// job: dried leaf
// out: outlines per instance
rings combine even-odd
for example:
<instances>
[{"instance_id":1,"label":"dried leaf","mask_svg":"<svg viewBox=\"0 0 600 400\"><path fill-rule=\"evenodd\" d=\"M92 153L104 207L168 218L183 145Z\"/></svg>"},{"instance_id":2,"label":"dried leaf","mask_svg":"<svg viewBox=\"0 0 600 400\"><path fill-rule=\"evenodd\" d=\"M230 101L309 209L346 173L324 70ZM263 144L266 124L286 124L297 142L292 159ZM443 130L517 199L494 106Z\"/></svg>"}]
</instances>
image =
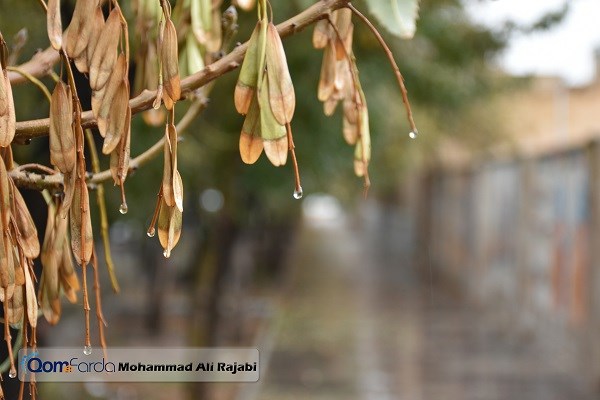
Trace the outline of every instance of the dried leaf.
<instances>
[{"instance_id":1,"label":"dried leaf","mask_svg":"<svg viewBox=\"0 0 600 400\"><path fill-rule=\"evenodd\" d=\"M70 210L71 246L77 264L82 265L82 261L86 264L89 262L93 247L93 236L89 204L89 197L87 187L79 178L76 178L74 195L72 205ZM82 226L84 231L82 234Z\"/></svg>"},{"instance_id":2,"label":"dried leaf","mask_svg":"<svg viewBox=\"0 0 600 400\"><path fill-rule=\"evenodd\" d=\"M14 137L16 129L16 119L15 110L12 91L10 81L6 70L3 70L0 79L4 81L2 87L3 93L0 97L0 110L4 109L4 112L0 111L0 147L6 147L11 143Z\"/></svg>"},{"instance_id":3,"label":"dried leaf","mask_svg":"<svg viewBox=\"0 0 600 400\"><path fill-rule=\"evenodd\" d=\"M71 21L64 38L66 42L64 45L67 53L70 58L76 59L86 48L92 32L93 25L90 21L94 14L94 10L98 5L98 0L77 0Z\"/></svg>"},{"instance_id":4,"label":"dried leaf","mask_svg":"<svg viewBox=\"0 0 600 400\"><path fill-rule=\"evenodd\" d=\"M47 29L50 42L53 48L57 51L61 49L62 45L62 25L60 9L60 0L48 0L47 5Z\"/></svg>"},{"instance_id":5,"label":"dried leaf","mask_svg":"<svg viewBox=\"0 0 600 400\"><path fill-rule=\"evenodd\" d=\"M110 106L110 112L108 116L106 133L102 149L103 154L110 154L118 145L121 138L124 134L128 119L128 115L131 115L129 104L129 87L125 81L123 84L119 86Z\"/></svg>"},{"instance_id":6,"label":"dried leaf","mask_svg":"<svg viewBox=\"0 0 600 400\"><path fill-rule=\"evenodd\" d=\"M117 50L121 34L121 24L120 13L118 9L114 8L107 19L102 31L101 35L97 42L95 50L89 63L89 75L90 87L94 90L99 90L106 84L115 66L117 55Z\"/></svg>"},{"instance_id":7,"label":"dried leaf","mask_svg":"<svg viewBox=\"0 0 600 400\"><path fill-rule=\"evenodd\" d=\"M273 23L269 23L267 30L266 61L269 92L269 102L274 116L281 125L291 122L294 113L296 100L293 84L290 75L282 42L276 28Z\"/></svg>"},{"instance_id":8,"label":"dried leaf","mask_svg":"<svg viewBox=\"0 0 600 400\"><path fill-rule=\"evenodd\" d=\"M258 159L263 150L263 143L261 135L260 120L260 112L258 104L258 100L256 96L254 96L251 103L242 128L239 144L239 149L241 157L244 163L249 164L255 163Z\"/></svg>"},{"instance_id":9,"label":"dried leaf","mask_svg":"<svg viewBox=\"0 0 600 400\"><path fill-rule=\"evenodd\" d=\"M236 109L240 114L244 115L248 112L251 102L255 95L258 80L259 56L258 45L260 41L259 37L261 36L260 22L258 22L248 43L248 46L235 89L234 96L234 101Z\"/></svg>"},{"instance_id":10,"label":"dried leaf","mask_svg":"<svg viewBox=\"0 0 600 400\"><path fill-rule=\"evenodd\" d=\"M50 144L50 156L52 164L56 166L62 173L69 173L74 169L76 160L75 138L73 134L72 127L73 118L71 93L70 88L59 80L52 94L50 109L49 138Z\"/></svg>"},{"instance_id":11,"label":"dried leaf","mask_svg":"<svg viewBox=\"0 0 600 400\"><path fill-rule=\"evenodd\" d=\"M179 101L181 94L178 60L178 46L177 33L173 23L170 19L165 22L163 41L160 49L161 51L161 55L163 75L163 85L165 91L173 102Z\"/></svg>"}]
</instances>

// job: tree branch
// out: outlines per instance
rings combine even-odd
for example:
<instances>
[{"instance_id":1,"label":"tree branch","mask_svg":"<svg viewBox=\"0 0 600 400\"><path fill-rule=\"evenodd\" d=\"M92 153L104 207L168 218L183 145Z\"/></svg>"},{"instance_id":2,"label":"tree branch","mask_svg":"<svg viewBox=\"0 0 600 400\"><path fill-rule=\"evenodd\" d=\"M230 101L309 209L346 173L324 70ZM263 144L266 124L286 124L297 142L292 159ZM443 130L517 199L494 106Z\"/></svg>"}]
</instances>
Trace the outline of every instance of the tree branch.
<instances>
[{"instance_id":1,"label":"tree branch","mask_svg":"<svg viewBox=\"0 0 600 400\"><path fill-rule=\"evenodd\" d=\"M48 74L52 68L60 59L59 53L51 47L50 47L45 50L37 53L27 62L18 66L18 69L34 77L40 77ZM9 71L8 75L11 85L17 85L28 81L26 77L15 71Z\"/></svg>"},{"instance_id":2,"label":"tree branch","mask_svg":"<svg viewBox=\"0 0 600 400\"><path fill-rule=\"evenodd\" d=\"M203 86L228 72L238 68L242 61L247 48L247 42L236 47L233 51L214 63L208 65L202 70L182 80L181 87L184 95ZM277 28L282 38L295 34L317 21L327 17L335 10L347 6L350 0L321 0L301 13L278 25ZM49 128L49 118L18 122L14 142L23 143L32 138L46 136ZM129 101L133 114L149 109L156 97L156 91L144 90L141 94ZM46 54L44 57L35 57L29 62L20 67L35 76L36 72L40 75L48 72L48 59L53 60ZM83 129L97 126L91 111L85 111L81 117ZM38 58L46 64L41 66L30 65ZM38 55L48 53L48 49Z\"/></svg>"}]
</instances>

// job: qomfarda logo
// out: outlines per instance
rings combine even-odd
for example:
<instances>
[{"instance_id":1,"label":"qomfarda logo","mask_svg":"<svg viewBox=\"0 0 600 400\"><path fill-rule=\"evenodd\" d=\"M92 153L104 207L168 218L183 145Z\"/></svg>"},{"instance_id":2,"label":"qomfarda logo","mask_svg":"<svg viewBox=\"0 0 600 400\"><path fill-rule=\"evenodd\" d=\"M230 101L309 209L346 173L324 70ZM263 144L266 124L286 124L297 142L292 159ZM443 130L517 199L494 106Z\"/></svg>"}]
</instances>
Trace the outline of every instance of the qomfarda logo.
<instances>
[{"instance_id":1,"label":"qomfarda logo","mask_svg":"<svg viewBox=\"0 0 600 400\"><path fill-rule=\"evenodd\" d=\"M78 357L74 357L68 360L43 360L38 356L33 354L30 356L24 356L22 363L25 363L26 371L30 373L70 373L74 372L87 373L94 373L115 372L116 368L114 362L106 362L104 358L100 361L90 362L80 361Z\"/></svg>"}]
</instances>

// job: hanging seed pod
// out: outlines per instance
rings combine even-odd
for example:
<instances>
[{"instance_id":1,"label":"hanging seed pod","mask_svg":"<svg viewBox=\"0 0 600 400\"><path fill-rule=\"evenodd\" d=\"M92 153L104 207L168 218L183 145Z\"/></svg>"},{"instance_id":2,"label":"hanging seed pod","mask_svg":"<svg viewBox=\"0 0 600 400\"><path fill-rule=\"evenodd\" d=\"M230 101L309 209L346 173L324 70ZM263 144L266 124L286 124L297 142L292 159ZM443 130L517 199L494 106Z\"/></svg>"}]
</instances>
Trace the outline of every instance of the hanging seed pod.
<instances>
[{"instance_id":1,"label":"hanging seed pod","mask_svg":"<svg viewBox=\"0 0 600 400\"><path fill-rule=\"evenodd\" d=\"M167 124L165 131L164 158L163 177L162 186L163 198L166 204L171 207L174 207L176 203L173 185L174 177L177 167L177 133L174 126L171 124Z\"/></svg>"},{"instance_id":2,"label":"hanging seed pod","mask_svg":"<svg viewBox=\"0 0 600 400\"><path fill-rule=\"evenodd\" d=\"M162 45L160 47L161 55L164 91L173 102L179 101L181 94L178 60L178 46L177 33L173 23L170 19L165 22Z\"/></svg>"},{"instance_id":3,"label":"hanging seed pod","mask_svg":"<svg viewBox=\"0 0 600 400\"><path fill-rule=\"evenodd\" d=\"M123 104L124 99L121 97L115 97L119 91L120 87L125 85L127 81L127 64L125 54L121 52L116 62L115 68L110 77L107 84L100 90L94 92L92 99L92 110L97 121L99 131L102 137L105 137L108 129L108 120L114 103L119 102L115 107L128 107L128 98L129 94L126 90L127 101L127 105ZM124 96L123 92L118 95Z\"/></svg>"},{"instance_id":4,"label":"hanging seed pod","mask_svg":"<svg viewBox=\"0 0 600 400\"><path fill-rule=\"evenodd\" d=\"M97 7L91 20L92 27L87 46L84 52L83 50L78 57L73 60L78 70L82 73L89 73L89 67L93 54L103 30L105 23L104 17L101 8Z\"/></svg>"},{"instance_id":5,"label":"hanging seed pod","mask_svg":"<svg viewBox=\"0 0 600 400\"><path fill-rule=\"evenodd\" d=\"M106 134L102 149L103 154L110 154L118 145L125 132L128 115L130 120L131 111L129 105L129 88L127 83L125 81L118 87L113 99L108 117Z\"/></svg>"},{"instance_id":6,"label":"hanging seed pod","mask_svg":"<svg viewBox=\"0 0 600 400\"><path fill-rule=\"evenodd\" d=\"M34 328L37 326L38 303L36 297L35 289L31 275L28 266L25 265L23 266L25 278L25 283L24 287L25 291L25 296L27 308L28 321L31 327ZM21 288L24 286L19 286L17 287Z\"/></svg>"},{"instance_id":7,"label":"hanging seed pod","mask_svg":"<svg viewBox=\"0 0 600 400\"><path fill-rule=\"evenodd\" d=\"M16 118L12 90L7 71L3 69L0 76L0 147L6 147L11 143L14 137L16 129Z\"/></svg>"},{"instance_id":8,"label":"hanging seed pod","mask_svg":"<svg viewBox=\"0 0 600 400\"><path fill-rule=\"evenodd\" d=\"M295 94L287 63L286 57L281 39L273 23L269 23L267 30L266 62L269 93L269 103L274 116L281 125L291 122L295 108Z\"/></svg>"},{"instance_id":9,"label":"hanging seed pod","mask_svg":"<svg viewBox=\"0 0 600 400\"><path fill-rule=\"evenodd\" d=\"M365 103L361 113L360 120L361 127L360 130L359 139L356 144L354 156L354 166L355 174L359 177L363 177L366 173L371 155L371 147L369 125L368 110Z\"/></svg>"},{"instance_id":10,"label":"hanging seed pod","mask_svg":"<svg viewBox=\"0 0 600 400\"><path fill-rule=\"evenodd\" d=\"M79 0L76 3L71 21L64 38L67 43L64 43L66 51L69 57L73 59L77 59L87 46L92 32L92 28L93 24L90 23L94 14L94 10L98 5L98 0Z\"/></svg>"},{"instance_id":11,"label":"hanging seed pod","mask_svg":"<svg viewBox=\"0 0 600 400\"><path fill-rule=\"evenodd\" d=\"M171 250L175 247L179 240L181 234L182 224L182 212L176 207L171 207L164 203L164 197L160 207L158 219L158 234L161 245L164 249L164 257L170 257Z\"/></svg>"},{"instance_id":12,"label":"hanging seed pod","mask_svg":"<svg viewBox=\"0 0 600 400\"><path fill-rule=\"evenodd\" d=\"M75 140L72 129L73 116L72 107L71 89L60 80L56 86L52 94L50 108L49 138L50 144L50 157L52 164L56 166L62 173L69 173L75 168L76 156Z\"/></svg>"},{"instance_id":13,"label":"hanging seed pod","mask_svg":"<svg viewBox=\"0 0 600 400\"><path fill-rule=\"evenodd\" d=\"M89 63L89 75L90 87L94 90L100 90L107 82L115 66L117 58L117 50L121 36L121 15L119 9L114 8L107 19L96 45L91 59Z\"/></svg>"},{"instance_id":14,"label":"hanging seed pod","mask_svg":"<svg viewBox=\"0 0 600 400\"><path fill-rule=\"evenodd\" d=\"M265 73L259 90L258 97L260 112L260 123L261 127L260 132L263 142L264 151L268 158L274 166L281 166L286 163L288 151L288 145L287 132L285 126L281 125L274 116L269 103L269 85Z\"/></svg>"},{"instance_id":15,"label":"hanging seed pod","mask_svg":"<svg viewBox=\"0 0 600 400\"><path fill-rule=\"evenodd\" d=\"M181 212L183 212L183 183L179 171L175 168L173 178L173 194L176 208Z\"/></svg>"},{"instance_id":16,"label":"hanging seed pod","mask_svg":"<svg viewBox=\"0 0 600 400\"><path fill-rule=\"evenodd\" d=\"M89 204L89 197L87 187L79 178L76 178L72 205L70 210L71 246L77 264L81 265L89 263L93 247L93 236Z\"/></svg>"},{"instance_id":17,"label":"hanging seed pod","mask_svg":"<svg viewBox=\"0 0 600 400\"><path fill-rule=\"evenodd\" d=\"M261 23L258 22L248 43L248 46L235 89L234 96L234 101L236 109L240 114L245 115L247 114L252 100L255 96L257 86L259 62L258 45L261 40L262 30L260 29Z\"/></svg>"},{"instance_id":18,"label":"hanging seed pod","mask_svg":"<svg viewBox=\"0 0 600 400\"><path fill-rule=\"evenodd\" d=\"M77 292L81 289L77 275L74 270L70 250L66 239L63 243L63 248L60 266L59 267L59 271L60 279L63 291L69 302L73 303L77 303Z\"/></svg>"},{"instance_id":19,"label":"hanging seed pod","mask_svg":"<svg viewBox=\"0 0 600 400\"><path fill-rule=\"evenodd\" d=\"M47 26L48 36L51 44L54 49L58 51L62 48L62 24L60 10L60 0L48 0L47 7Z\"/></svg>"},{"instance_id":20,"label":"hanging seed pod","mask_svg":"<svg viewBox=\"0 0 600 400\"><path fill-rule=\"evenodd\" d=\"M17 239L25 257L32 259L34 259L38 257L40 253L40 246L35 225L24 200L22 196L11 181L12 191L14 197L15 211L14 216L19 233Z\"/></svg>"},{"instance_id":21,"label":"hanging seed pod","mask_svg":"<svg viewBox=\"0 0 600 400\"><path fill-rule=\"evenodd\" d=\"M128 107L128 112L126 120L125 119L124 133L119 144L111 154L110 161L110 168L112 177L115 184L119 186L123 184L127 176L129 166L130 156L131 119L131 109Z\"/></svg>"},{"instance_id":22,"label":"hanging seed pod","mask_svg":"<svg viewBox=\"0 0 600 400\"><path fill-rule=\"evenodd\" d=\"M328 43L332 36L331 29L329 22L325 19L318 21L315 25L312 39L313 47L317 49L322 49L326 47Z\"/></svg>"},{"instance_id":23,"label":"hanging seed pod","mask_svg":"<svg viewBox=\"0 0 600 400\"><path fill-rule=\"evenodd\" d=\"M24 313L23 288L22 284L21 286L15 286L13 294L8 301L8 309L7 307L8 315L8 320L9 324L18 324L22 321ZM36 316L36 322L37 320L37 314ZM37 313L37 306L36 311Z\"/></svg>"},{"instance_id":24,"label":"hanging seed pod","mask_svg":"<svg viewBox=\"0 0 600 400\"><path fill-rule=\"evenodd\" d=\"M256 162L260 156L263 150L263 141L261 136L260 117L260 112L256 95L255 95L252 100L242 128L239 144L239 149L241 157L244 163L248 164L252 164Z\"/></svg>"},{"instance_id":25,"label":"hanging seed pod","mask_svg":"<svg viewBox=\"0 0 600 400\"><path fill-rule=\"evenodd\" d=\"M324 51L319 83L318 88L318 99L321 101L325 101L331 97L334 91L335 76L336 68L336 52L333 44L329 42Z\"/></svg>"}]
</instances>

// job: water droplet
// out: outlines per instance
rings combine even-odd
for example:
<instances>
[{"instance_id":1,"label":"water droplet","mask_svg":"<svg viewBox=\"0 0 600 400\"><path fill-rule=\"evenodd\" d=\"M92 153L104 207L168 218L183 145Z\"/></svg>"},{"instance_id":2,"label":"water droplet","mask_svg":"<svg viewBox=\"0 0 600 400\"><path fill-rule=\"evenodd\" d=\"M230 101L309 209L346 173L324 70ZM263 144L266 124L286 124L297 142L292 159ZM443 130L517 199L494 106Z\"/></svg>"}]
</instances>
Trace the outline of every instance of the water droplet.
<instances>
[{"instance_id":1,"label":"water droplet","mask_svg":"<svg viewBox=\"0 0 600 400\"><path fill-rule=\"evenodd\" d=\"M126 214L128 211L128 207L126 203L122 203L120 206L119 211L122 214Z\"/></svg>"},{"instance_id":2,"label":"water droplet","mask_svg":"<svg viewBox=\"0 0 600 400\"><path fill-rule=\"evenodd\" d=\"M84 345L83 353L86 355L91 355L92 353L92 346L88 345L86 345L85 347Z\"/></svg>"},{"instance_id":3,"label":"water droplet","mask_svg":"<svg viewBox=\"0 0 600 400\"><path fill-rule=\"evenodd\" d=\"M294 191L293 196L297 200L302 198L303 196L303 190L301 186L296 190Z\"/></svg>"},{"instance_id":4,"label":"water droplet","mask_svg":"<svg viewBox=\"0 0 600 400\"><path fill-rule=\"evenodd\" d=\"M418 134L418 131L416 130L409 132L409 137L412 139L416 139Z\"/></svg>"},{"instance_id":5,"label":"water droplet","mask_svg":"<svg viewBox=\"0 0 600 400\"><path fill-rule=\"evenodd\" d=\"M15 369L11 369L9 373L9 377L11 378L15 378L17 375L17 373Z\"/></svg>"},{"instance_id":6,"label":"water droplet","mask_svg":"<svg viewBox=\"0 0 600 400\"><path fill-rule=\"evenodd\" d=\"M165 258L169 258L170 256L170 251L169 249L165 249L163 253L163 254Z\"/></svg>"},{"instance_id":7,"label":"water droplet","mask_svg":"<svg viewBox=\"0 0 600 400\"><path fill-rule=\"evenodd\" d=\"M155 235L155 229L156 228L152 227L148 229L147 234L148 237L154 237Z\"/></svg>"}]
</instances>

